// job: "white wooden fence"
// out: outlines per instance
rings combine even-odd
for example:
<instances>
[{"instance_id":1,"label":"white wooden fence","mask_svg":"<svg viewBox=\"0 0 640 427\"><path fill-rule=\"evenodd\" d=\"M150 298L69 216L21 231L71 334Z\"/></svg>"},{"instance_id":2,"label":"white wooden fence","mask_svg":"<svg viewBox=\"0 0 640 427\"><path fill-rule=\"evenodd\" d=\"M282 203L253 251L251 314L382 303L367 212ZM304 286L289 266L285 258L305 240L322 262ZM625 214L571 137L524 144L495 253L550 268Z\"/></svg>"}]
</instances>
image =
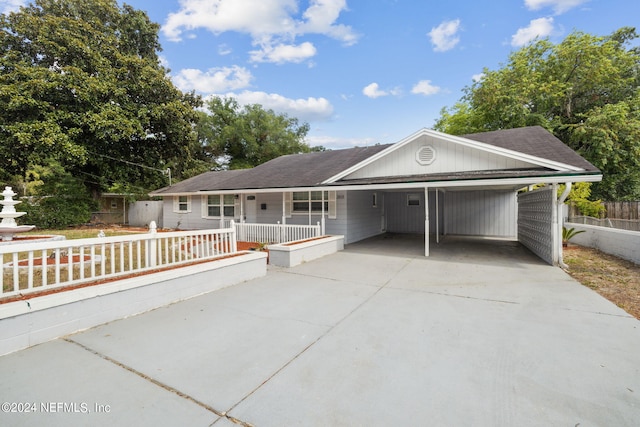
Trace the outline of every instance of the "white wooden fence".
<instances>
[{"instance_id":1,"label":"white wooden fence","mask_svg":"<svg viewBox=\"0 0 640 427\"><path fill-rule=\"evenodd\" d=\"M300 225L280 224L279 222L275 224L234 223L238 241L266 243L281 243L317 237L321 236L321 227L320 223L313 225Z\"/></svg>"},{"instance_id":2,"label":"white wooden fence","mask_svg":"<svg viewBox=\"0 0 640 427\"><path fill-rule=\"evenodd\" d=\"M237 252L235 227L220 229L169 232L157 232L153 222L148 233L109 237L0 245L0 297L23 295L95 281L116 279L162 268L169 268L189 263L198 260L208 260Z\"/></svg>"}]
</instances>

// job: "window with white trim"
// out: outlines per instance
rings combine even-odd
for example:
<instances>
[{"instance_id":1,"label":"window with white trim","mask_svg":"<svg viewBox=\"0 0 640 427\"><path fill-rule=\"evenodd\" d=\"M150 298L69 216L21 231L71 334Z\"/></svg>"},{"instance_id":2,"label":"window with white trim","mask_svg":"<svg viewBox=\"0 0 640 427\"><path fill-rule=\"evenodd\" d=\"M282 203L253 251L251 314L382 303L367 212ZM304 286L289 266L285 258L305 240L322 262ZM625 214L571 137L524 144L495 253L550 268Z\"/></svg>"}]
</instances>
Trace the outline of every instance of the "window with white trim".
<instances>
[{"instance_id":1,"label":"window with white trim","mask_svg":"<svg viewBox=\"0 0 640 427\"><path fill-rule=\"evenodd\" d=\"M328 190L324 192L324 199L321 191L313 191L309 192L293 192L292 203L293 201L293 213L309 213L309 211L315 213L328 212L329 204ZM322 207L324 202L324 208Z\"/></svg>"},{"instance_id":2,"label":"window with white trim","mask_svg":"<svg viewBox=\"0 0 640 427\"><path fill-rule=\"evenodd\" d=\"M223 216L226 218L234 218L236 209L236 196L232 194L221 195L217 194L215 195L208 195L203 199L205 210L204 208L203 216L209 218L220 218Z\"/></svg>"},{"instance_id":3,"label":"window with white trim","mask_svg":"<svg viewBox=\"0 0 640 427\"><path fill-rule=\"evenodd\" d=\"M173 211L176 213L187 213L191 212L191 196L174 196Z\"/></svg>"},{"instance_id":4,"label":"window with white trim","mask_svg":"<svg viewBox=\"0 0 640 427\"><path fill-rule=\"evenodd\" d=\"M336 191L307 191L305 192L299 192L285 193L284 198L285 216L290 217L291 213L296 214L322 214L323 211L331 220L336 218Z\"/></svg>"}]
</instances>

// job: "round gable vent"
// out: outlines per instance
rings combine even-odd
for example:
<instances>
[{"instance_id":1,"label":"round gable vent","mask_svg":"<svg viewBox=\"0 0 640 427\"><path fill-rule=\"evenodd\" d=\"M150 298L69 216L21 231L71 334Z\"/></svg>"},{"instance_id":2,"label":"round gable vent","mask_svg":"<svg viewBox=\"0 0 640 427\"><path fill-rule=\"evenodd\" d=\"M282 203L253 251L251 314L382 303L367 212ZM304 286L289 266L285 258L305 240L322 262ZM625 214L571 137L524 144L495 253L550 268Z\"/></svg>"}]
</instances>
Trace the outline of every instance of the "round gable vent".
<instances>
[{"instance_id":1,"label":"round gable vent","mask_svg":"<svg viewBox=\"0 0 640 427\"><path fill-rule=\"evenodd\" d=\"M421 146L416 153L416 160L419 164L424 165L429 165L435 161L436 157L436 152L434 148L430 146Z\"/></svg>"}]
</instances>

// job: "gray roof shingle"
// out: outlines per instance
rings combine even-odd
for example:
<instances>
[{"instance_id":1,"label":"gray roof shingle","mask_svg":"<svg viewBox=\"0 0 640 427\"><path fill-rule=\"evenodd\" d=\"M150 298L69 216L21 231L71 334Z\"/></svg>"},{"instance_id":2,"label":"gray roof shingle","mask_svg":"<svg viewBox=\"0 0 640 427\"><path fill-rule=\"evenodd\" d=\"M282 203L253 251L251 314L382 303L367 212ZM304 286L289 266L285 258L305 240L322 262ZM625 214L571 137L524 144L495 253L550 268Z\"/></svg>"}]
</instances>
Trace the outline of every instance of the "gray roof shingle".
<instances>
[{"instance_id":1,"label":"gray roof shingle","mask_svg":"<svg viewBox=\"0 0 640 427\"><path fill-rule=\"evenodd\" d=\"M462 135L462 137L476 141L538 157L549 160L581 168L591 172L595 172L599 171L598 169L565 144L551 133L540 126L527 127Z\"/></svg>"},{"instance_id":2,"label":"gray roof shingle","mask_svg":"<svg viewBox=\"0 0 640 427\"><path fill-rule=\"evenodd\" d=\"M212 191L304 187L313 187L390 147L392 144L365 147L282 156L250 169L208 172L150 193L154 195L190 193L201 191ZM468 139L584 169L587 174L599 173L598 169L541 126L529 127L472 134L461 136ZM551 175L559 172L546 169L532 169L525 171L493 171L496 177L514 176ZM430 181L432 177L426 175L390 178L380 177L364 181L380 183L395 182ZM469 179L468 173L450 175L451 179ZM332 185L353 184L353 180L342 179ZM487 172L487 177L492 174Z\"/></svg>"}]
</instances>

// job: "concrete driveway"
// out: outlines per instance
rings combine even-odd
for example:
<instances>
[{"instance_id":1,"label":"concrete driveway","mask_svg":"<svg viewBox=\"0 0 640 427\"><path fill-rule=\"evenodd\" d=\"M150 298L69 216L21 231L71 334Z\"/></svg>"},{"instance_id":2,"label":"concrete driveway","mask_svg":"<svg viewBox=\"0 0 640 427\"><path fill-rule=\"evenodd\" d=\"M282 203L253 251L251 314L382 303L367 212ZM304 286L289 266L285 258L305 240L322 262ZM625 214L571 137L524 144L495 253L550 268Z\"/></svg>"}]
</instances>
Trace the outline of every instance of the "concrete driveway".
<instances>
[{"instance_id":1,"label":"concrete driveway","mask_svg":"<svg viewBox=\"0 0 640 427\"><path fill-rule=\"evenodd\" d=\"M268 276L133 317L118 321L0 358L0 388L5 405L0 413L0 425L43 425L230 426L234 425L283 426L637 426L640 415L640 322L572 279L561 270L544 264L514 242L443 242L428 260L411 250L412 241L392 237L351 245L343 252L290 269L271 268ZM27 403L31 413L5 412L12 409L24 411Z\"/></svg>"}]
</instances>

